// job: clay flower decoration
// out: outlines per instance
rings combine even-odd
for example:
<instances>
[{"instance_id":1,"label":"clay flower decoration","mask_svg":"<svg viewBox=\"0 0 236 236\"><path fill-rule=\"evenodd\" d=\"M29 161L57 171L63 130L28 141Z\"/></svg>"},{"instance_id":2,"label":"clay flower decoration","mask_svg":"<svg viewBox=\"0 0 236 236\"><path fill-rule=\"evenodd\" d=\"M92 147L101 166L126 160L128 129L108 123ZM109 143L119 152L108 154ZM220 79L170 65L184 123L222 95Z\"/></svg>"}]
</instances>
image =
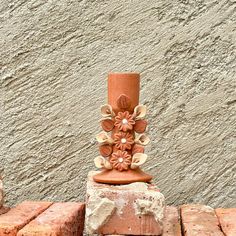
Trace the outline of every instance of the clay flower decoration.
<instances>
[{"instance_id":1,"label":"clay flower decoration","mask_svg":"<svg viewBox=\"0 0 236 236\"><path fill-rule=\"evenodd\" d=\"M114 118L115 114L112 109L112 107L108 104L101 106L101 113L102 117L103 117L101 121L101 125L104 131L109 132L113 129L114 125L114 121L113 116Z\"/></svg>"},{"instance_id":2,"label":"clay flower decoration","mask_svg":"<svg viewBox=\"0 0 236 236\"><path fill-rule=\"evenodd\" d=\"M132 145L134 142L133 136L129 133L120 132L113 135L115 136L114 141L116 148L122 150L131 149Z\"/></svg>"},{"instance_id":3,"label":"clay flower decoration","mask_svg":"<svg viewBox=\"0 0 236 236\"><path fill-rule=\"evenodd\" d=\"M137 153L133 155L132 162L130 167L131 169L135 169L139 167L141 165L145 163L147 159L147 155L142 153Z\"/></svg>"},{"instance_id":4,"label":"clay flower decoration","mask_svg":"<svg viewBox=\"0 0 236 236\"><path fill-rule=\"evenodd\" d=\"M103 157L101 156L99 156L95 158L94 161L96 167L99 168L112 169L112 167L109 161Z\"/></svg>"},{"instance_id":5,"label":"clay flower decoration","mask_svg":"<svg viewBox=\"0 0 236 236\"><path fill-rule=\"evenodd\" d=\"M103 144L113 144L113 139L105 132L100 132L96 137L96 138L98 142L98 143Z\"/></svg>"},{"instance_id":6,"label":"clay flower decoration","mask_svg":"<svg viewBox=\"0 0 236 236\"><path fill-rule=\"evenodd\" d=\"M100 168L111 169L115 169L119 171L124 171L130 169L135 169L146 162L147 156L144 152L144 147L148 144L150 140L144 133L146 129L147 125L147 121L145 120L146 110L146 106L142 105L139 105L134 108L133 114L130 114L130 110L131 102L130 98L124 94L121 94L117 100L117 106L120 110L117 115L115 114L110 104L103 105L101 108L101 116L102 114L101 126L104 131L99 133L96 137L99 144L99 151L101 156L96 157L94 160L96 167ZM107 133L113 131L112 135ZM139 135L135 135L136 132Z\"/></svg>"},{"instance_id":7,"label":"clay flower decoration","mask_svg":"<svg viewBox=\"0 0 236 236\"><path fill-rule=\"evenodd\" d=\"M146 115L147 109L145 105L137 105L134 109L133 118L134 116L135 120L139 120L144 119L144 118Z\"/></svg>"},{"instance_id":8,"label":"clay flower decoration","mask_svg":"<svg viewBox=\"0 0 236 236\"><path fill-rule=\"evenodd\" d=\"M123 151L119 150L118 151L113 153L110 159L110 163L112 164L113 168L118 170L119 171L129 170L127 169L130 167L132 160L131 154L130 156L127 151Z\"/></svg>"},{"instance_id":9,"label":"clay flower decoration","mask_svg":"<svg viewBox=\"0 0 236 236\"><path fill-rule=\"evenodd\" d=\"M135 143L139 144L143 146L146 146L150 141L149 137L145 134L142 134L138 135L135 139Z\"/></svg>"},{"instance_id":10,"label":"clay flower decoration","mask_svg":"<svg viewBox=\"0 0 236 236\"><path fill-rule=\"evenodd\" d=\"M145 163L147 159L147 155L143 153L144 151L144 146L146 146L149 142L150 140L146 134L142 134L145 132L147 125L147 121L144 119L146 115L147 109L145 105L139 105L134 108L133 116L132 114L134 121L135 119L135 124L133 128L136 133L140 133L139 134L135 139L134 141L135 143L132 148L132 155L133 153L132 162L130 167L131 169L135 169L137 168L141 165Z\"/></svg>"},{"instance_id":11,"label":"clay flower decoration","mask_svg":"<svg viewBox=\"0 0 236 236\"><path fill-rule=\"evenodd\" d=\"M113 117L115 114L112 109L111 105L107 104L106 104L102 106L101 107L101 115L104 117Z\"/></svg>"},{"instance_id":12,"label":"clay flower decoration","mask_svg":"<svg viewBox=\"0 0 236 236\"><path fill-rule=\"evenodd\" d=\"M115 123L114 125L121 131L127 132L128 130L132 130L133 128L133 124L134 126L135 122L132 115L130 115L128 111L124 111L126 112L118 112L118 114L115 118Z\"/></svg>"}]
</instances>

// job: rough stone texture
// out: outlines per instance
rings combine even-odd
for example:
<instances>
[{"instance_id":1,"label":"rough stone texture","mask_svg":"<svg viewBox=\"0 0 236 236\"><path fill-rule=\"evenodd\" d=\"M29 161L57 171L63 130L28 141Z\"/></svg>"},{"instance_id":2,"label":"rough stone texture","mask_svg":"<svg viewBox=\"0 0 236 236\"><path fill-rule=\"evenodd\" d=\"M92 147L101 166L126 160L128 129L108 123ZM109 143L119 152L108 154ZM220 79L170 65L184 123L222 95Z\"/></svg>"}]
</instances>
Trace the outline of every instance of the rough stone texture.
<instances>
[{"instance_id":1,"label":"rough stone texture","mask_svg":"<svg viewBox=\"0 0 236 236\"><path fill-rule=\"evenodd\" d=\"M222 209L224 208L219 208L215 210L217 216L219 220L220 225L222 230L226 236L235 236L236 234L236 208Z\"/></svg>"},{"instance_id":2,"label":"rough stone texture","mask_svg":"<svg viewBox=\"0 0 236 236\"><path fill-rule=\"evenodd\" d=\"M84 222L85 205L80 203L65 202L67 203L55 203L46 210L17 233L17 236L83 236Z\"/></svg>"},{"instance_id":3,"label":"rough stone texture","mask_svg":"<svg viewBox=\"0 0 236 236\"><path fill-rule=\"evenodd\" d=\"M28 0L2 0L0 8L0 72L0 141L0 168L4 171L7 202L13 204L28 198L32 199L65 200L82 200L85 194L85 182L88 171L94 169L93 158L98 155L98 149L94 141L94 135L98 132L99 106L105 102L106 90L106 76L109 71L140 71L142 78L141 102L149 107L149 135L152 141L146 151L150 159L144 169L154 175L156 182L166 196L168 204L180 204L188 202L200 202L214 206L228 207L236 204L235 173L236 85L236 2L232 0L179 0L117 1L113 0L95 1L60 0L56 1Z\"/></svg>"},{"instance_id":4,"label":"rough stone texture","mask_svg":"<svg viewBox=\"0 0 236 236\"><path fill-rule=\"evenodd\" d=\"M7 213L0 215L0 235L3 236L16 236L18 231L21 229L27 224L41 213L47 209L52 203L48 202L31 202L27 201L20 204L14 208L10 209Z\"/></svg>"},{"instance_id":5,"label":"rough stone texture","mask_svg":"<svg viewBox=\"0 0 236 236\"><path fill-rule=\"evenodd\" d=\"M180 207L182 228L184 236L200 236L198 235L205 236L224 236L224 235L220 229L220 227L217 216L216 217L214 209L208 206L200 205L184 205Z\"/></svg>"},{"instance_id":6,"label":"rough stone texture","mask_svg":"<svg viewBox=\"0 0 236 236\"><path fill-rule=\"evenodd\" d=\"M165 204L165 200L163 195L155 185L139 182L123 185L116 185L102 184L94 182L92 178L93 175L99 173L95 171L91 171L88 177L87 190L86 213L85 221L86 231L88 235L98 234L107 235L111 234L132 235L159 235L162 233Z\"/></svg>"},{"instance_id":7,"label":"rough stone texture","mask_svg":"<svg viewBox=\"0 0 236 236\"><path fill-rule=\"evenodd\" d=\"M87 210L86 219L87 232L93 234L93 232L97 232L98 229L109 221L110 218L114 213L116 209L115 202L110 200L107 198L106 197L102 198L99 195L98 198L94 196L90 197L89 195L89 197L93 202L88 202L88 206ZM92 199L91 199L93 197L97 198L96 199L95 201Z\"/></svg>"}]
</instances>

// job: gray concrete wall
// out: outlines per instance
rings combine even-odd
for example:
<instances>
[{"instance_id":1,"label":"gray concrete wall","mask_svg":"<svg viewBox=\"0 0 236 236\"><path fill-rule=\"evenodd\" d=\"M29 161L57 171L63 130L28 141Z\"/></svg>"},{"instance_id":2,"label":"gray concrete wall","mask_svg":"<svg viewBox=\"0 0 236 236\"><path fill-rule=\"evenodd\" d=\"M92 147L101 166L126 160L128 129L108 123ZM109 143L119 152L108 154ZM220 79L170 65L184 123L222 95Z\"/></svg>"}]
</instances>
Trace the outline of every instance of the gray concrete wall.
<instances>
[{"instance_id":1,"label":"gray concrete wall","mask_svg":"<svg viewBox=\"0 0 236 236\"><path fill-rule=\"evenodd\" d=\"M0 165L3 172L7 204L14 204L25 199L43 199L59 201L84 200L86 177L88 171L94 169L93 159L98 153L94 137L99 130L99 106L106 102L106 76L109 71L131 71L140 72L142 77L141 102L149 107L149 135L152 141L146 151L150 159L143 169L152 174L165 195L169 204L179 204L187 202L199 202L215 206L236 206L236 134L236 1L193 0L123 1L84 1L2 0L0 8L0 75L1 87Z\"/></svg>"}]
</instances>

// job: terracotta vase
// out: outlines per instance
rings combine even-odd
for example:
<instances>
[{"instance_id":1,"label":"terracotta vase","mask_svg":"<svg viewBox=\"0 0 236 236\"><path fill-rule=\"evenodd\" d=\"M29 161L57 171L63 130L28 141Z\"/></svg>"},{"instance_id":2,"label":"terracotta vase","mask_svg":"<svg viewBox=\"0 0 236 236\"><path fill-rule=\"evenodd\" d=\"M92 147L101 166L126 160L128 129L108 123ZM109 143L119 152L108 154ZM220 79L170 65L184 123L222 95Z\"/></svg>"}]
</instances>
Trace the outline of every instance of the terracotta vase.
<instances>
[{"instance_id":1,"label":"terracotta vase","mask_svg":"<svg viewBox=\"0 0 236 236\"><path fill-rule=\"evenodd\" d=\"M144 151L144 146L148 143L149 139L143 132L145 131L147 123L144 119L146 111L146 107L139 104L140 79L140 75L136 73L111 73L108 77L108 104L101 107L101 112L103 117L101 124L103 131L96 137L100 145L99 148L101 156L95 158L95 164L98 168L102 168L101 172L93 177L96 182L111 184L126 184L134 182L149 182L153 177L145 173L140 169L140 165L146 161L147 155L143 153Z\"/></svg>"}]
</instances>

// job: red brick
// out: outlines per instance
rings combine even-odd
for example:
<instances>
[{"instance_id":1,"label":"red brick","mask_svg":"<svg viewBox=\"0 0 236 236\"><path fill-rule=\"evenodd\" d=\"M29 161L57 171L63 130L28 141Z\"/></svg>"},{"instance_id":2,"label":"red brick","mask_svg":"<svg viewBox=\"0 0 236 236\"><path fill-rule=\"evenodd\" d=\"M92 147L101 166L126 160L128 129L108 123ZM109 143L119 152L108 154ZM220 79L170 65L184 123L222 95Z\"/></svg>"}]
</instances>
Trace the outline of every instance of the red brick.
<instances>
[{"instance_id":1,"label":"red brick","mask_svg":"<svg viewBox=\"0 0 236 236\"><path fill-rule=\"evenodd\" d=\"M10 209L7 213L0 215L0 236L6 236L4 235L11 236L16 236L18 231L31 221L33 219L49 207L52 203L48 202L33 202L27 201L29 202L24 202L20 204L14 208Z\"/></svg>"},{"instance_id":2,"label":"red brick","mask_svg":"<svg viewBox=\"0 0 236 236\"><path fill-rule=\"evenodd\" d=\"M219 220L222 230L226 236L235 236L236 234L236 208L226 209L219 208L215 210L217 216Z\"/></svg>"},{"instance_id":3,"label":"red brick","mask_svg":"<svg viewBox=\"0 0 236 236\"><path fill-rule=\"evenodd\" d=\"M83 234L85 208L85 205L81 203L66 202L68 203L55 203L46 210L22 229L18 232L17 236L79 236Z\"/></svg>"},{"instance_id":4,"label":"red brick","mask_svg":"<svg viewBox=\"0 0 236 236\"><path fill-rule=\"evenodd\" d=\"M171 206L167 206L165 210L165 213L163 225L163 232L162 236L181 236L181 228L179 215L177 207Z\"/></svg>"},{"instance_id":5,"label":"red brick","mask_svg":"<svg viewBox=\"0 0 236 236\"><path fill-rule=\"evenodd\" d=\"M198 205L182 205L180 209L182 221L182 225L184 233L185 236L222 236L224 235L220 229L218 220L216 215L215 214L214 209L208 206Z\"/></svg>"}]
</instances>

